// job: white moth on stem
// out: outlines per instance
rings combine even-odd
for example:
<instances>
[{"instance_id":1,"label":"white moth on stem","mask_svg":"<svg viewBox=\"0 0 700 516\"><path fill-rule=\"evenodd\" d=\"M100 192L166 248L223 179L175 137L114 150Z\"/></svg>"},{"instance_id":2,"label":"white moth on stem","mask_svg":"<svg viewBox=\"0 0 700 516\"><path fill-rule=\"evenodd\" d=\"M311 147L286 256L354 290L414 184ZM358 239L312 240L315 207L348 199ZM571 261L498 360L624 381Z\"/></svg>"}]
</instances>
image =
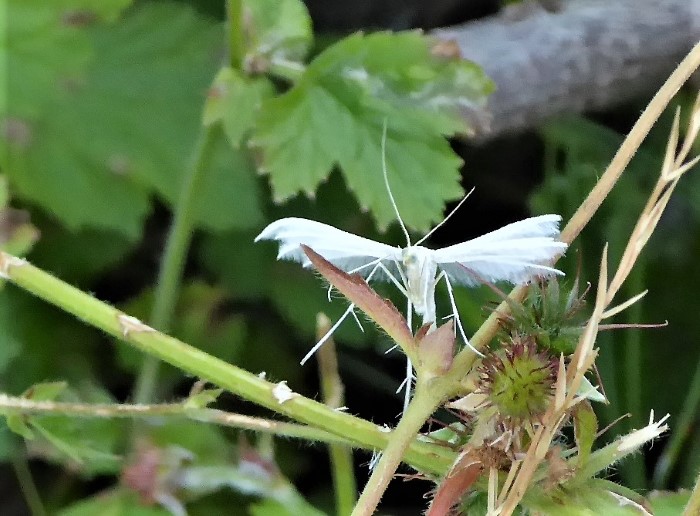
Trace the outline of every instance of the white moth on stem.
<instances>
[{"instance_id":1,"label":"white moth on stem","mask_svg":"<svg viewBox=\"0 0 700 516\"><path fill-rule=\"evenodd\" d=\"M319 222L301 218L284 218L271 223L255 238L255 242L274 239L280 243L277 258L300 262L305 268L312 265L300 246L304 244L345 272L359 274L366 279L393 283L408 300L407 317L410 330L413 311L420 316L423 324L436 324L435 290L439 280L445 280L452 312L448 317L455 319L455 330L469 347L469 342L460 320L453 293L454 286L477 286L482 279L490 282L505 281L515 284L525 283L538 276L564 275L550 265L556 256L564 253L568 244L557 240L561 216L552 214L533 217L513 223L477 238L447 247L433 250L420 245L451 217L473 191L466 195L447 217L416 243L412 244L408 231L401 217L388 181L385 152L387 130L385 125L382 140L382 164L384 179L390 200L407 241L406 248L395 247L358 236ZM301 361L303 365L355 309L352 303L343 315ZM407 369L405 405L409 402L413 367L408 360Z\"/></svg>"}]
</instances>

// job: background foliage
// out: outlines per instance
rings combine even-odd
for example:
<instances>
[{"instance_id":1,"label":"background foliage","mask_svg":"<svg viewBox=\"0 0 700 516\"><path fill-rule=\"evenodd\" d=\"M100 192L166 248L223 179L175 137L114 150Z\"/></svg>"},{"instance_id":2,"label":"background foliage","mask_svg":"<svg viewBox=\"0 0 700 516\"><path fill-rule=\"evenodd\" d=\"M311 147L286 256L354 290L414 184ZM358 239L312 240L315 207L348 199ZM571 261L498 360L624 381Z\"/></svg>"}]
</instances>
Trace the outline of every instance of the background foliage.
<instances>
[{"instance_id":1,"label":"background foliage","mask_svg":"<svg viewBox=\"0 0 700 516\"><path fill-rule=\"evenodd\" d=\"M345 308L342 302L329 303L318 279L294 264L276 262L273 246L251 243L265 223L285 215L306 217L401 246L381 174L381 126L388 120L387 165L393 192L406 224L419 235L441 220L445 206L476 184L476 194L431 242L437 246L470 238L532 212L571 215L606 166L643 99L610 115L554 121L535 135L507 138L479 148L444 138L470 131L464 111L481 110L493 86L476 65L433 55L430 40L417 32L357 34L314 41L311 20L301 2L277 0L243 2L253 15L242 21L247 31L244 49L229 41L221 8L195 2L132 2L128 0L8 0L2 51L1 234L3 248L17 254L147 321L170 217L193 167L203 170L192 209L193 239L170 333L227 361L287 382L296 391L314 398L318 388L314 366L297 364L315 339L316 314L321 310L336 319ZM700 181L691 173L653 239L628 294L647 288L652 292L624 322L669 322L668 328L609 332L601 346L600 370L611 404L600 413L604 425L629 410L634 415L609 434L640 426L649 410L680 414L697 364L695 295L700 279L692 260L700 242L698 229ZM26 455L46 509L74 515L113 511L163 514L163 508L139 506L137 497L113 482L134 459L130 421L43 417L0 426L0 513L23 513L15 478L26 488ZM0 390L39 399L129 401L144 358L17 289L0 289ZM237 432L199 424L163 423L140 430L188 471L209 466L207 481L191 487L190 514L210 514L239 500L253 514L307 513L312 510L290 482L315 506L328 510L332 503L324 449L262 439L249 446ZM662 122L562 266L573 276L580 261L582 280L594 280L601 246L610 241L613 260L618 256L659 168L670 120ZM351 412L391 425L401 406L396 390L404 367L400 356L383 354L389 342L370 327L363 334L350 322L339 330L340 367ZM670 477L655 487L690 486L700 463L700 436L692 434ZM642 490L652 487L653 469L662 445L626 465L619 471L626 485ZM458 292L464 322L475 329L494 297L489 290ZM164 366L152 398L165 401L185 397L193 381ZM390 492L386 503L414 507L422 503L413 485ZM262 413L229 395L217 402L227 409ZM366 457L357 457L359 479L365 476ZM252 476L246 463L271 466ZM35 437L25 442L10 430Z\"/></svg>"}]
</instances>

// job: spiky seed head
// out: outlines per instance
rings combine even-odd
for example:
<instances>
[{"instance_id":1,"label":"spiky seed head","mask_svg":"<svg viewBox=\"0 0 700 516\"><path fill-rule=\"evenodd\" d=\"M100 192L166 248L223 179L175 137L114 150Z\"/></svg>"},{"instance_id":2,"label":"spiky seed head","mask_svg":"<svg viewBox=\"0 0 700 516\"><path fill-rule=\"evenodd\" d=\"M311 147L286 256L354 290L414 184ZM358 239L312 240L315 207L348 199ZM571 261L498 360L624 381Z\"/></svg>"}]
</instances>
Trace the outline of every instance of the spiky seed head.
<instances>
[{"instance_id":1,"label":"spiky seed head","mask_svg":"<svg viewBox=\"0 0 700 516\"><path fill-rule=\"evenodd\" d=\"M545 352L538 352L534 338L515 334L501 349L486 355L479 369L480 379L479 392L487 395L487 403L497 408L501 418L516 423L527 421L539 421L546 410L552 397L557 368L557 360Z\"/></svg>"}]
</instances>

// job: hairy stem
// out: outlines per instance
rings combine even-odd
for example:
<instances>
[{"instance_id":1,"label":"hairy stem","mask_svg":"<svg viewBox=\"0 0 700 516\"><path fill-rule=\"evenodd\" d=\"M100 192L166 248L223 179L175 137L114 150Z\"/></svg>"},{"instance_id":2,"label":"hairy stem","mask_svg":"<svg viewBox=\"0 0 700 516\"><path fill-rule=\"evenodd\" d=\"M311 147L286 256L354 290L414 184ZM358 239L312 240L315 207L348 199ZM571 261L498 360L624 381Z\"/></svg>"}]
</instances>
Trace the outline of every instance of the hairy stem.
<instances>
[{"instance_id":1,"label":"hairy stem","mask_svg":"<svg viewBox=\"0 0 700 516\"><path fill-rule=\"evenodd\" d=\"M418 433L425 422L432 414L442 400L442 396L431 392L425 383L420 381L420 372L419 381L413 398L396 428L389 435L389 444L384 450L381 458L375 467L353 511L351 516L367 516L373 514L377 507L381 498L386 490L408 447Z\"/></svg>"},{"instance_id":2,"label":"hairy stem","mask_svg":"<svg viewBox=\"0 0 700 516\"><path fill-rule=\"evenodd\" d=\"M270 434L283 437L303 439L309 441L332 443L348 446L355 444L346 438L309 426L254 417L208 408L192 408L182 403L156 404L152 405L130 404L95 404L46 401L35 401L25 398L10 396L0 392L0 413L11 411L27 415L34 414L75 417L98 418L178 418Z\"/></svg>"},{"instance_id":3,"label":"hairy stem","mask_svg":"<svg viewBox=\"0 0 700 516\"><path fill-rule=\"evenodd\" d=\"M293 392L291 399L285 400L279 396L279 386L162 333L140 323L117 309L62 281L23 260L0 251L0 273L14 284L132 346L140 351L153 356L178 368L184 372L212 383L257 404L302 422L351 440L365 447L384 449L389 441L388 434L371 422L331 409L323 404ZM408 447L405 460L420 470L443 475L454 461L455 453L439 446L421 442L412 442Z\"/></svg>"},{"instance_id":4,"label":"hairy stem","mask_svg":"<svg viewBox=\"0 0 700 516\"><path fill-rule=\"evenodd\" d=\"M174 219L168 236L164 253L161 262L150 323L154 327L165 332L169 331L177 300L185 261L191 240L194 222L193 211L199 188L209 157L213 140L213 131L209 128L203 128L193 154L192 159L182 186L179 200L175 208ZM152 400L157 387L159 368L159 360L152 355L145 358L134 388L134 398L137 403L146 403Z\"/></svg>"}]
</instances>

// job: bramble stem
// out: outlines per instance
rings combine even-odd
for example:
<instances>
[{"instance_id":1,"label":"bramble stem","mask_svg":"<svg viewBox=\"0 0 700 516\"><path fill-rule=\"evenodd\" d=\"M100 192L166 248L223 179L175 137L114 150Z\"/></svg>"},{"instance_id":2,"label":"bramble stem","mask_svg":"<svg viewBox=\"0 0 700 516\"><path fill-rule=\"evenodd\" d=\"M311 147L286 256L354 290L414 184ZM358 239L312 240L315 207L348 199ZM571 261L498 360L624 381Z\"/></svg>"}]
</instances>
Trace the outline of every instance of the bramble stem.
<instances>
[{"instance_id":1,"label":"bramble stem","mask_svg":"<svg viewBox=\"0 0 700 516\"><path fill-rule=\"evenodd\" d=\"M255 403L302 422L351 440L365 447L383 449L389 443L389 436L373 423L330 408L294 392L287 401L280 401L276 395L278 386L244 370L142 324L117 309L66 283L21 259L0 251L0 273L10 282L134 347L138 350L170 364L189 374L207 381ZM405 460L420 470L443 475L454 461L455 453L440 446L416 441L409 444Z\"/></svg>"},{"instance_id":2,"label":"bramble stem","mask_svg":"<svg viewBox=\"0 0 700 516\"><path fill-rule=\"evenodd\" d=\"M428 389L426 383L421 381L419 371L419 378L414 396L396 428L389 434L389 445L385 448L381 458L375 467L353 511L351 516L368 516L374 513L382 497L402 460L409 445L414 439L427 419L431 416L443 399L442 393L435 393Z\"/></svg>"},{"instance_id":3,"label":"bramble stem","mask_svg":"<svg viewBox=\"0 0 700 516\"><path fill-rule=\"evenodd\" d=\"M343 437L309 426L254 417L208 408L197 408L189 407L182 403L155 404L151 405L131 404L95 404L46 401L36 401L29 399L0 393L0 414L8 410L25 415L36 414L73 417L100 418L161 418L165 417L178 418L270 434L284 437L351 446L355 443Z\"/></svg>"}]
</instances>

